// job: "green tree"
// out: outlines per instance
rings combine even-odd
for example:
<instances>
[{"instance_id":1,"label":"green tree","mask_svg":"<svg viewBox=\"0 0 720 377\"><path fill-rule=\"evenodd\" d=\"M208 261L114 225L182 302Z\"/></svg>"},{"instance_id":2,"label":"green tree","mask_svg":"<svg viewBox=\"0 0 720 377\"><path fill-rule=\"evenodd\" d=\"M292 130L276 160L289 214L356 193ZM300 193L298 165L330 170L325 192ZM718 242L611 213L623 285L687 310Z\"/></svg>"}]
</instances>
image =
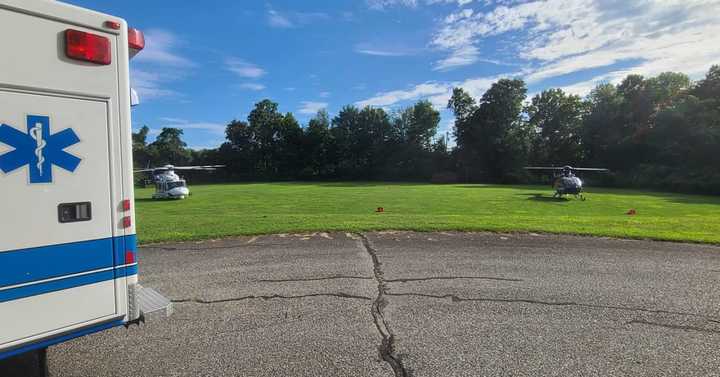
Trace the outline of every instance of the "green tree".
<instances>
[{"instance_id":1,"label":"green tree","mask_svg":"<svg viewBox=\"0 0 720 377\"><path fill-rule=\"evenodd\" d=\"M281 119L279 131L277 135L277 142L273 157L277 164L277 169L276 173L282 178L287 179L294 179L303 167L303 149L304 136L303 131L299 123L295 118L292 113L288 112Z\"/></svg>"},{"instance_id":2,"label":"green tree","mask_svg":"<svg viewBox=\"0 0 720 377\"><path fill-rule=\"evenodd\" d=\"M260 175L266 177L274 177L277 173L277 165L275 159L278 155L277 150L279 146L278 142L281 136L281 130L283 123L283 115L278 112L278 104L266 99L255 104L255 107L248 116L248 122L252 136L254 150L257 170Z\"/></svg>"},{"instance_id":3,"label":"green tree","mask_svg":"<svg viewBox=\"0 0 720 377\"><path fill-rule=\"evenodd\" d=\"M152 150L151 154L155 155L157 159L156 163L161 164L167 163L177 165L181 165L189 163L190 158L190 154L186 144L182 139L183 133L183 129L167 127L162 129L162 130L153 143L148 146Z\"/></svg>"},{"instance_id":4,"label":"green tree","mask_svg":"<svg viewBox=\"0 0 720 377\"><path fill-rule=\"evenodd\" d=\"M335 169L334 164L334 152L335 150L334 139L330 131L330 117L325 109L319 111L309 122L304 132L303 154L305 162L303 176L306 177L327 177L333 174Z\"/></svg>"},{"instance_id":5,"label":"green tree","mask_svg":"<svg viewBox=\"0 0 720 377\"><path fill-rule=\"evenodd\" d=\"M227 165L227 171L231 176L248 179L253 177L257 163L256 158L256 149L254 141L254 136L247 122L235 120L232 120L226 127L225 133L227 141L219 149L219 161L215 162Z\"/></svg>"},{"instance_id":6,"label":"green tree","mask_svg":"<svg viewBox=\"0 0 720 377\"><path fill-rule=\"evenodd\" d=\"M430 150L433 138L437 132L438 125L440 120L440 113L434 109L431 103L426 100L421 100L412 106L402 110L399 115L394 118L394 128L399 137L400 142L416 146L424 150Z\"/></svg>"},{"instance_id":7,"label":"green tree","mask_svg":"<svg viewBox=\"0 0 720 377\"><path fill-rule=\"evenodd\" d=\"M720 100L720 65L713 65L709 70L704 79L699 81L692 90L692 94L703 100L712 99Z\"/></svg>"},{"instance_id":8,"label":"green tree","mask_svg":"<svg viewBox=\"0 0 720 377\"><path fill-rule=\"evenodd\" d=\"M575 95L568 95L560 89L550 89L544 91L532 98L531 104L526 109L529 125L534 135L532 151L532 160L534 164L577 165L583 160L582 130L583 122L587 107L580 97Z\"/></svg>"},{"instance_id":9,"label":"green tree","mask_svg":"<svg viewBox=\"0 0 720 377\"><path fill-rule=\"evenodd\" d=\"M448 102L447 108L452 110L457 120L462 121L467 119L474 113L477 108L475 100L466 92L461 88L453 88L453 92L451 97Z\"/></svg>"},{"instance_id":10,"label":"green tree","mask_svg":"<svg viewBox=\"0 0 720 377\"><path fill-rule=\"evenodd\" d=\"M512 181L522 174L522 165L526 163L531 135L522 118L523 102L527 91L524 82L518 79L502 79L492 85L482 97L477 108L472 114L456 122L456 140L461 153L462 163L467 173L467 178L497 181Z\"/></svg>"},{"instance_id":11,"label":"green tree","mask_svg":"<svg viewBox=\"0 0 720 377\"><path fill-rule=\"evenodd\" d=\"M583 133L583 141L586 164L609 167L615 169L622 163L622 156L618 154L624 135L622 124L623 98L614 85L607 83L602 83L592 90L588 97L589 111L584 120Z\"/></svg>"},{"instance_id":12,"label":"green tree","mask_svg":"<svg viewBox=\"0 0 720 377\"><path fill-rule=\"evenodd\" d=\"M152 157L148 148L147 141L147 137L150 130L147 126L144 126L136 132L132 133L133 163L136 169L144 168L152 164Z\"/></svg>"},{"instance_id":13,"label":"green tree","mask_svg":"<svg viewBox=\"0 0 720 377\"><path fill-rule=\"evenodd\" d=\"M411 106L401 110L391 118L392 129L390 139L385 144L387 152L385 156L386 160L382 175L389 178L398 179L427 179L432 175L433 147L432 141L436 133L440 119L440 113L434 109L431 103L425 99Z\"/></svg>"},{"instance_id":14,"label":"green tree","mask_svg":"<svg viewBox=\"0 0 720 377\"><path fill-rule=\"evenodd\" d=\"M392 138L392 129L389 116L383 109L370 107L366 107L360 110L354 106L345 106L332 121L331 133L336 141L337 151L340 157L338 161L339 173L345 177L366 179L376 177L386 158L387 144Z\"/></svg>"}]
</instances>

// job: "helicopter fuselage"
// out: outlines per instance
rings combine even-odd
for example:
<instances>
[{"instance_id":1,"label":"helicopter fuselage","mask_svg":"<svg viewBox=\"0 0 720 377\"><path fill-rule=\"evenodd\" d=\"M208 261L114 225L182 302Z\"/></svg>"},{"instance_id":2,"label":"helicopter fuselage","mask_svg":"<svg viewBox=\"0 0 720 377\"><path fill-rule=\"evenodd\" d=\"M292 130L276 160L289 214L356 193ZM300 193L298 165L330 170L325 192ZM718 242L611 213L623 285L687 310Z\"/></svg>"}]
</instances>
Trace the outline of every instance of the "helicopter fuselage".
<instances>
[{"instance_id":1,"label":"helicopter fuselage","mask_svg":"<svg viewBox=\"0 0 720 377\"><path fill-rule=\"evenodd\" d=\"M173 170L159 170L154 172L153 179L155 182L156 191L153 195L153 199L183 199L189 196L189 189L186 184L185 180L180 178Z\"/></svg>"},{"instance_id":2,"label":"helicopter fuselage","mask_svg":"<svg viewBox=\"0 0 720 377\"><path fill-rule=\"evenodd\" d=\"M568 176L560 176L555 179L553 186L556 191L556 196L571 195L580 195L583 189L583 183L581 179L573 175Z\"/></svg>"}]
</instances>

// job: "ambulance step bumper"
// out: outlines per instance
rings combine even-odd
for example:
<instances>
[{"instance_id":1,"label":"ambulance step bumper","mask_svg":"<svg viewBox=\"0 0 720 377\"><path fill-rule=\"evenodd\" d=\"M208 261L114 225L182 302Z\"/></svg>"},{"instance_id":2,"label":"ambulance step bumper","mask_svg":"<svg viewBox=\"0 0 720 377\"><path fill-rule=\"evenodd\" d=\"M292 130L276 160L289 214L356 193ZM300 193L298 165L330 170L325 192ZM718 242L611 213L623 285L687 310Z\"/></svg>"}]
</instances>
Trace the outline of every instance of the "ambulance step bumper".
<instances>
[{"instance_id":1,"label":"ambulance step bumper","mask_svg":"<svg viewBox=\"0 0 720 377\"><path fill-rule=\"evenodd\" d=\"M169 316L172 314L173 310L172 302L170 300L151 288L139 286L138 288L137 298L140 311L145 317L152 313L165 312L165 316Z\"/></svg>"}]
</instances>

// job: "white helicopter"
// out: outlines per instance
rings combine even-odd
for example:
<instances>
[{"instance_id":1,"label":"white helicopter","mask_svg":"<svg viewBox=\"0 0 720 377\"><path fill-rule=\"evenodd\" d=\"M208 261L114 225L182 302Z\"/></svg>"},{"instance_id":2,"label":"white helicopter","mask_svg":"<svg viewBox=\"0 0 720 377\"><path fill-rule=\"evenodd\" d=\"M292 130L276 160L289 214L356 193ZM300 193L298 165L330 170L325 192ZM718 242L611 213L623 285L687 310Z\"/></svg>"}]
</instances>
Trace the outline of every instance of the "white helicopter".
<instances>
[{"instance_id":1,"label":"white helicopter","mask_svg":"<svg viewBox=\"0 0 720 377\"><path fill-rule=\"evenodd\" d=\"M189 170L212 171L225 167L225 165L189 166L180 166L166 165L161 167L135 170L134 173L150 173L152 181L155 185L156 190L152 197L155 199L183 199L189 196L190 192L185 180L175 173L176 170Z\"/></svg>"}]
</instances>

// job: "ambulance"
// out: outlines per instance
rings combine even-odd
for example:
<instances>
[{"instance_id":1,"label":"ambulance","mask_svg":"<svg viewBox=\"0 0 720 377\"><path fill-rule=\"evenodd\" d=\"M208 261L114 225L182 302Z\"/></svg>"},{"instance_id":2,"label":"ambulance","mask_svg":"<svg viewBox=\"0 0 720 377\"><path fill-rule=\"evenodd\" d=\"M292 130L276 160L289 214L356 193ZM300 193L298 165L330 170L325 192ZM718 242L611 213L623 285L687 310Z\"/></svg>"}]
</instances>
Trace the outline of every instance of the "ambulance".
<instances>
[{"instance_id":1,"label":"ambulance","mask_svg":"<svg viewBox=\"0 0 720 377\"><path fill-rule=\"evenodd\" d=\"M129 60L144 47L143 33L128 27L123 19L50 0L0 0L0 45L4 49L0 58L0 362L19 355L37 353L42 362L47 347L88 334L141 322L148 313L162 311L169 315L172 304L157 292L138 283L138 265L134 207L131 125L131 105L138 102L129 81Z\"/></svg>"}]
</instances>

